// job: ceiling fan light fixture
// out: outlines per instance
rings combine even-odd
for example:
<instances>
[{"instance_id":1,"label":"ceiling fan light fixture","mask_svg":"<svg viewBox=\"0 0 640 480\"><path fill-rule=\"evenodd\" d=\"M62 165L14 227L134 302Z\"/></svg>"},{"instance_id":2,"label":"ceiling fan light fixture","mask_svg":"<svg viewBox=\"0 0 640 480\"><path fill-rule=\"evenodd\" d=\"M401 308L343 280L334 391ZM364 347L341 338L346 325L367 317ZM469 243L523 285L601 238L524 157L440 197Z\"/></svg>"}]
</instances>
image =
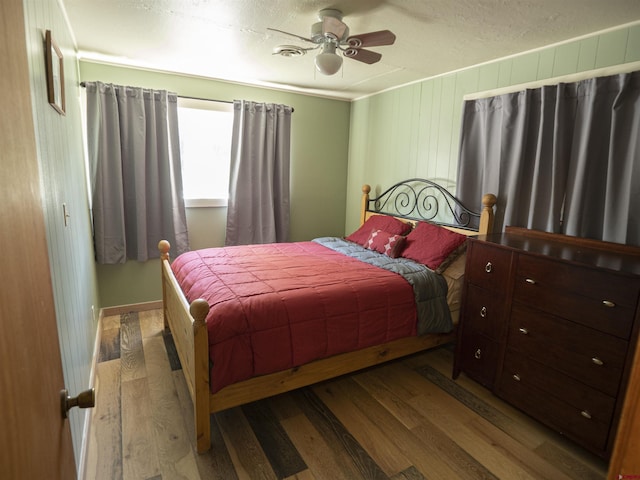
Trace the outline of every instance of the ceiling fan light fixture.
<instances>
[{"instance_id":1,"label":"ceiling fan light fixture","mask_svg":"<svg viewBox=\"0 0 640 480\"><path fill-rule=\"evenodd\" d=\"M383 30L361 33L357 35L350 36L349 27L342 21L343 15L340 10L330 8L319 11L318 21L311 25L311 34L309 38L285 31L268 27L268 30L291 36L313 45L305 48L292 45L282 45L275 48L274 54L289 57L300 56L311 50L322 49L315 59L315 67L321 74L329 76L336 74L342 68L343 56L368 65L374 64L380 61L383 56L379 53L366 48L371 47L384 46L394 44L396 37L390 30Z\"/></svg>"},{"instance_id":2,"label":"ceiling fan light fixture","mask_svg":"<svg viewBox=\"0 0 640 480\"><path fill-rule=\"evenodd\" d=\"M342 65L343 60L341 56L336 53L336 44L329 42L323 46L321 53L318 54L315 59L315 66L319 72L325 75L333 75L339 71Z\"/></svg>"}]
</instances>

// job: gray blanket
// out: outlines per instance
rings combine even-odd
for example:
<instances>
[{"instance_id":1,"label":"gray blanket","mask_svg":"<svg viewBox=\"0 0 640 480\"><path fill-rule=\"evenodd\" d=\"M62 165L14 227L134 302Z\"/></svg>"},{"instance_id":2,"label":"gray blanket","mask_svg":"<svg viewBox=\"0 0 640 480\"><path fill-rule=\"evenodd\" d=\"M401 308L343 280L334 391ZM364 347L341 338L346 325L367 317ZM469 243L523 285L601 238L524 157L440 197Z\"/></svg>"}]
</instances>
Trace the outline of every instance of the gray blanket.
<instances>
[{"instance_id":1,"label":"gray blanket","mask_svg":"<svg viewBox=\"0 0 640 480\"><path fill-rule=\"evenodd\" d=\"M359 245L337 237L323 237L312 240L326 247L364 262L395 273L403 277L413 288L417 311L418 320L417 329L418 335L429 333L446 333L452 331L453 325L446 299L447 293L447 284L444 278L423 265L405 258L393 258L365 248Z\"/></svg>"}]
</instances>

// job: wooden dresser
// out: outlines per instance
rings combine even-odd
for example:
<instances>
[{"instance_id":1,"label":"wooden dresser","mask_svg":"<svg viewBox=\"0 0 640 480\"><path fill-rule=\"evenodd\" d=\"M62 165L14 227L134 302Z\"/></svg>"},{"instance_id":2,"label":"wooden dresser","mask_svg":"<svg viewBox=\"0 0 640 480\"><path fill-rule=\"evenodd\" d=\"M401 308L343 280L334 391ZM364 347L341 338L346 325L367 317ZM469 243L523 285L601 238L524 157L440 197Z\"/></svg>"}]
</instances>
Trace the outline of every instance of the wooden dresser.
<instances>
[{"instance_id":1,"label":"wooden dresser","mask_svg":"<svg viewBox=\"0 0 640 480\"><path fill-rule=\"evenodd\" d=\"M505 233L469 238L461 312L453 375L455 379L462 372L492 390L495 394L600 456L608 458L612 450L640 325L640 248L523 229L507 227Z\"/></svg>"}]
</instances>

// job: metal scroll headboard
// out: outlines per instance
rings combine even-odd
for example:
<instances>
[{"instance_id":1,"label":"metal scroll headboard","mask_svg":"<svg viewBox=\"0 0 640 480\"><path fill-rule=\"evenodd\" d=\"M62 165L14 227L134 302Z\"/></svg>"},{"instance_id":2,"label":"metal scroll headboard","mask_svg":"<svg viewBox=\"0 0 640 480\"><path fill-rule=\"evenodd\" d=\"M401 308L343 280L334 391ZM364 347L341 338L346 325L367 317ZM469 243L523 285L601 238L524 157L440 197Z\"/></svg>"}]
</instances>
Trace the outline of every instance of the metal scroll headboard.
<instances>
[{"instance_id":1,"label":"metal scroll headboard","mask_svg":"<svg viewBox=\"0 0 640 480\"><path fill-rule=\"evenodd\" d=\"M481 214L468 209L465 205L443 186L431 180L414 178L394 184L376 198L370 198L366 207L367 211L395 216L416 221L426 221L445 226L474 230L478 227Z\"/></svg>"}]
</instances>

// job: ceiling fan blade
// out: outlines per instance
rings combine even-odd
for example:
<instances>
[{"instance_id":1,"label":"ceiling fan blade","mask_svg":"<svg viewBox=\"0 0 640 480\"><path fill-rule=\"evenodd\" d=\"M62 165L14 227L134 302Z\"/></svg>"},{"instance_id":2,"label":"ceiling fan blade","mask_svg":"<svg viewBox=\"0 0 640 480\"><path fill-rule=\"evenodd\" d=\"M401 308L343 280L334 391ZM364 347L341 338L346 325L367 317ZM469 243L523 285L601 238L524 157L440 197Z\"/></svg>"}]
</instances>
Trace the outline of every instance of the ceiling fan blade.
<instances>
[{"instance_id":1,"label":"ceiling fan blade","mask_svg":"<svg viewBox=\"0 0 640 480\"><path fill-rule=\"evenodd\" d=\"M396 36L390 30L381 30L383 31L370 32L351 36L347 39L347 43L352 47L356 48L365 47L380 46L391 45L395 42Z\"/></svg>"},{"instance_id":2,"label":"ceiling fan blade","mask_svg":"<svg viewBox=\"0 0 640 480\"><path fill-rule=\"evenodd\" d=\"M348 28L347 25L337 18L329 16L324 16L322 20L322 32L325 36L327 33L335 35L338 40L342 40L343 37Z\"/></svg>"},{"instance_id":3,"label":"ceiling fan blade","mask_svg":"<svg viewBox=\"0 0 640 480\"><path fill-rule=\"evenodd\" d=\"M349 58L360 61L367 64L372 64L376 63L381 60L382 56L381 54L370 50L353 48L347 48L343 53L343 55Z\"/></svg>"},{"instance_id":4,"label":"ceiling fan blade","mask_svg":"<svg viewBox=\"0 0 640 480\"><path fill-rule=\"evenodd\" d=\"M267 30L269 30L277 32L294 37L299 39L300 40L315 44L316 42L308 38L304 37L288 32L272 28L267 27Z\"/></svg>"}]
</instances>

